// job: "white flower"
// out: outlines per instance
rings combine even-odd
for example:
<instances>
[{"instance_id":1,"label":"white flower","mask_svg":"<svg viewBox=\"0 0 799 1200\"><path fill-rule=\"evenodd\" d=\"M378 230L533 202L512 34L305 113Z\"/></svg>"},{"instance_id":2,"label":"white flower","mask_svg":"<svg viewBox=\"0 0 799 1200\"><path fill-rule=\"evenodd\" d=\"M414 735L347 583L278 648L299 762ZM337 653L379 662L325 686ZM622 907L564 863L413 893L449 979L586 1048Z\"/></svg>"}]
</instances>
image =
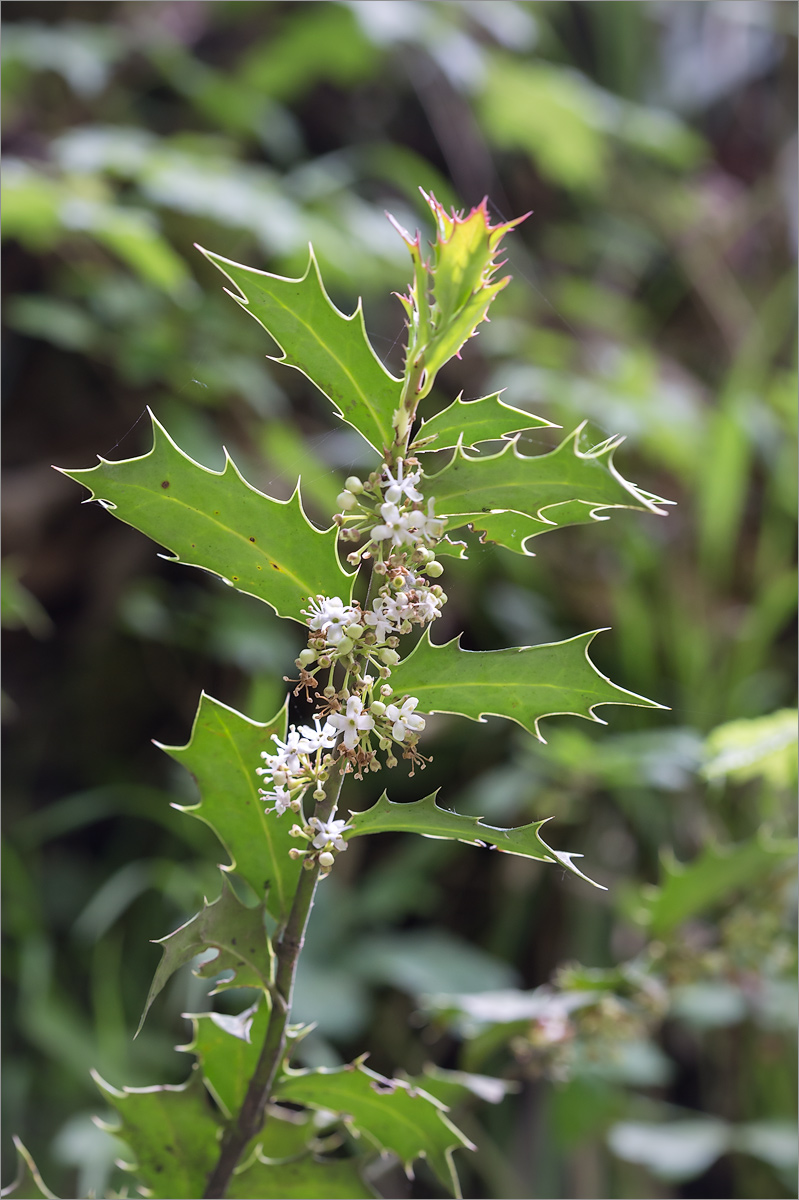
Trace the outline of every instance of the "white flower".
<instances>
[{"instance_id":1,"label":"white flower","mask_svg":"<svg viewBox=\"0 0 799 1200\"><path fill-rule=\"evenodd\" d=\"M395 479L388 467L385 467L386 482L381 485L386 488L385 495L386 501L395 504L400 503L403 493L410 501L421 502L424 498L414 485L421 479L421 470L411 474L403 479L403 461L400 457L397 464L397 474Z\"/></svg>"},{"instance_id":2,"label":"white flower","mask_svg":"<svg viewBox=\"0 0 799 1200\"><path fill-rule=\"evenodd\" d=\"M379 597L372 602L373 612L366 612L364 615L364 621L374 628L376 639L378 643L383 641L394 628L391 618L387 614L385 610L383 597Z\"/></svg>"},{"instance_id":3,"label":"white flower","mask_svg":"<svg viewBox=\"0 0 799 1200\"><path fill-rule=\"evenodd\" d=\"M314 716L313 718L315 729L307 725L300 726L299 732L302 736L301 747L305 753L312 753L319 749L329 749L334 747L337 734L336 727L325 721L324 727L320 727L320 717Z\"/></svg>"},{"instance_id":4,"label":"white flower","mask_svg":"<svg viewBox=\"0 0 799 1200\"><path fill-rule=\"evenodd\" d=\"M391 540L392 544L398 547L407 544L413 544L417 540L414 535L412 521L413 517L420 514L408 513L400 514L395 503L384 503L380 509L385 524L377 525L372 528L370 536L375 541Z\"/></svg>"},{"instance_id":5,"label":"white flower","mask_svg":"<svg viewBox=\"0 0 799 1200\"><path fill-rule=\"evenodd\" d=\"M291 797L289 792L285 788L277 787L271 792L266 791L259 789L261 796L266 801L274 801L273 807L278 816L283 815L291 805Z\"/></svg>"},{"instance_id":6,"label":"white flower","mask_svg":"<svg viewBox=\"0 0 799 1200\"><path fill-rule=\"evenodd\" d=\"M315 817L311 817L308 823L311 828L317 831L312 841L313 848L320 849L330 846L341 851L347 848L346 843L341 835L347 830L354 828L343 820L331 820L324 822Z\"/></svg>"},{"instance_id":7,"label":"white flower","mask_svg":"<svg viewBox=\"0 0 799 1200\"><path fill-rule=\"evenodd\" d=\"M360 739L361 733L374 728L374 721L372 717L362 712L363 704L360 698L352 695L348 700L345 714L337 713L331 715L330 722L334 724L337 730L343 731L343 741L347 749L352 750Z\"/></svg>"},{"instance_id":8,"label":"white flower","mask_svg":"<svg viewBox=\"0 0 799 1200\"><path fill-rule=\"evenodd\" d=\"M358 614L352 606L345 605L340 597L336 596L327 598L320 595L310 600L308 609L302 611L308 618L308 625L311 630L323 632L327 642L332 645L337 645L345 635L345 627L355 621Z\"/></svg>"},{"instance_id":9,"label":"white flower","mask_svg":"<svg viewBox=\"0 0 799 1200\"><path fill-rule=\"evenodd\" d=\"M406 731L418 732L422 731L426 724L422 717L415 715L414 710L419 702L417 698L407 697L400 706L392 704L387 706L385 716L393 723L392 734L395 740L401 742L405 740Z\"/></svg>"},{"instance_id":10,"label":"white flower","mask_svg":"<svg viewBox=\"0 0 799 1200\"><path fill-rule=\"evenodd\" d=\"M276 735L272 735L272 739L275 743L278 749L277 755L270 756L263 752L262 756L271 767L274 775L275 770L283 769L291 774L302 773L303 766L298 755L305 752L301 736L294 725L291 725L286 741L282 742Z\"/></svg>"},{"instance_id":11,"label":"white flower","mask_svg":"<svg viewBox=\"0 0 799 1200\"><path fill-rule=\"evenodd\" d=\"M429 590L419 594L419 599L414 607L417 616L421 618L422 623L433 619L438 616L442 601Z\"/></svg>"},{"instance_id":12,"label":"white flower","mask_svg":"<svg viewBox=\"0 0 799 1200\"><path fill-rule=\"evenodd\" d=\"M434 511L434 497L428 501L428 510L427 515L417 509L410 514L410 527L418 532L427 541L437 541L443 536L444 526L444 521L436 517Z\"/></svg>"}]
</instances>

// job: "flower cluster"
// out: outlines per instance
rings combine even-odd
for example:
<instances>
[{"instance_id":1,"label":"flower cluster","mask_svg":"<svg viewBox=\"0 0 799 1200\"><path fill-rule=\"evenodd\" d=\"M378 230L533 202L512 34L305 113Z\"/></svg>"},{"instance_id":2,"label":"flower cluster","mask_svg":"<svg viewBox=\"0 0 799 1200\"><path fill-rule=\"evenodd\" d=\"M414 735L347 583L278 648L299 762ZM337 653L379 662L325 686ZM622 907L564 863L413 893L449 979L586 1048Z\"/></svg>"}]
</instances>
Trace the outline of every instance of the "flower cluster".
<instances>
[{"instance_id":1,"label":"flower cluster","mask_svg":"<svg viewBox=\"0 0 799 1200\"><path fill-rule=\"evenodd\" d=\"M364 483L351 476L339 498L342 512L337 519L343 540L369 538L349 561L374 558L374 578L381 584L371 603L345 602L338 596L316 595L302 611L308 628L308 644L296 661L301 673L295 690L316 703L313 725L291 725L284 741L274 735L275 753L263 752L264 766L257 769L266 785L258 791L278 818L290 809L300 818L290 832L307 843L306 849L292 848L291 857L328 873L337 854L346 849L345 832L351 827L331 813L327 818L305 815L302 802L309 790L317 803L325 800L325 785L336 767L361 779L364 771L379 771L381 751L387 766L397 766L396 748L411 762L411 773L426 762L416 745L426 723L417 712L419 698L407 695L395 697L388 679L398 659L399 637L438 618L446 598L439 584L429 582L443 573L433 548L443 535L443 522L435 517L433 498L426 500L419 486L422 476L415 461L398 458L393 466L385 464Z\"/></svg>"}]
</instances>

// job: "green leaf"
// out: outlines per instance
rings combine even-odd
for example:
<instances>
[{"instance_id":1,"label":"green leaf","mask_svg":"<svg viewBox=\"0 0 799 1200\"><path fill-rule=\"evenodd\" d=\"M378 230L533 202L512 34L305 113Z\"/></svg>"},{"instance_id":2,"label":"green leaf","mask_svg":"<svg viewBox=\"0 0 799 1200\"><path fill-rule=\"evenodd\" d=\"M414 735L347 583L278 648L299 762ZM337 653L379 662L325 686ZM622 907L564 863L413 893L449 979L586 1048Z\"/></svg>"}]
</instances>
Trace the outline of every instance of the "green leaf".
<instances>
[{"instance_id":1,"label":"green leaf","mask_svg":"<svg viewBox=\"0 0 799 1200\"><path fill-rule=\"evenodd\" d=\"M568 525L588 523L606 518L595 516L594 506L580 501L571 501L547 507L546 516L540 520L522 513L511 511L468 514L450 518L449 524L451 530L467 525L480 534L480 542L485 543L495 543L517 553L533 557L533 552L527 548L527 541L531 538Z\"/></svg>"},{"instance_id":2,"label":"green leaf","mask_svg":"<svg viewBox=\"0 0 799 1200\"><path fill-rule=\"evenodd\" d=\"M598 671L588 656L588 647L598 631L589 632L561 642L480 652L462 650L458 638L439 646L431 643L428 628L411 654L392 669L391 683L396 696L410 695L418 698L420 711L430 713L451 713L482 721L485 716L493 715L512 719L543 742L538 722L547 715L574 715L604 724L593 708L609 703L658 708L664 707L615 685Z\"/></svg>"},{"instance_id":3,"label":"green leaf","mask_svg":"<svg viewBox=\"0 0 799 1200\"><path fill-rule=\"evenodd\" d=\"M302 623L300 611L316 594L350 596L353 577L343 571L337 559L335 526L323 532L311 525L304 513L298 487L290 501L279 501L260 492L246 482L228 456L223 472L211 471L184 455L153 415L153 450L138 458L111 463L101 458L98 466L83 470L58 470L90 489L91 495L118 518L170 549L176 560L208 570L236 588L269 604L279 615Z\"/></svg>"},{"instance_id":4,"label":"green leaf","mask_svg":"<svg viewBox=\"0 0 799 1200\"><path fill-rule=\"evenodd\" d=\"M506 404L500 400L500 392L472 401L463 401L460 395L446 408L422 424L414 440L418 442L428 438L434 439L433 444L425 445L424 450L438 451L462 445L470 447L482 441L501 439L512 433L536 427L554 427L553 423L522 410Z\"/></svg>"},{"instance_id":5,"label":"green leaf","mask_svg":"<svg viewBox=\"0 0 799 1200\"><path fill-rule=\"evenodd\" d=\"M182 1015L193 1023L193 1040L179 1049L196 1055L206 1085L227 1116L232 1118L239 1111L258 1060L266 1032L271 1006L267 995L263 1004L259 999L251 1006L236 1016L213 1012Z\"/></svg>"},{"instance_id":6,"label":"green leaf","mask_svg":"<svg viewBox=\"0 0 799 1200\"><path fill-rule=\"evenodd\" d=\"M372 1200L377 1194L364 1183L359 1168L360 1159L326 1159L308 1155L292 1162L272 1163L258 1156L253 1164L234 1176L226 1192L228 1200Z\"/></svg>"},{"instance_id":7,"label":"green leaf","mask_svg":"<svg viewBox=\"0 0 799 1200\"><path fill-rule=\"evenodd\" d=\"M152 1003L173 973L206 949L216 949L218 954L197 968L195 974L202 978L213 978L222 972L233 971L235 981L218 986L257 987L268 991L272 981L273 952L264 927L265 905L248 908L239 901L225 878L220 898L210 904L206 902L202 910L177 930L156 942L163 946L163 957L155 973L139 1026L140 1030Z\"/></svg>"},{"instance_id":8,"label":"green leaf","mask_svg":"<svg viewBox=\"0 0 799 1200\"><path fill-rule=\"evenodd\" d=\"M248 882L259 897L266 894L266 909L279 921L284 920L290 908L302 863L290 860L288 852L295 843L289 836L290 823L265 812L265 805L258 793L259 778L256 773L262 751L274 752L273 734L285 739L287 722L287 702L272 720L262 724L253 720L202 693L189 742L184 747L159 747L192 773L202 794L200 804L178 808L182 812L197 818L211 827L230 857L230 864L222 871L234 871Z\"/></svg>"},{"instance_id":9,"label":"green leaf","mask_svg":"<svg viewBox=\"0 0 799 1200\"><path fill-rule=\"evenodd\" d=\"M392 803L385 792L369 810L351 814L349 821L352 830L346 835L348 840L361 835L384 832L412 832L433 838L461 841L476 846L491 846L504 852L547 862L556 862L595 887L606 889L589 878L573 865L572 860L583 855L555 850L545 844L538 831L550 818L511 829L496 828L482 823L480 818L455 813L436 806L436 792L415 802Z\"/></svg>"},{"instance_id":10,"label":"green leaf","mask_svg":"<svg viewBox=\"0 0 799 1200\"><path fill-rule=\"evenodd\" d=\"M774 869L795 859L798 845L794 839L770 840L760 835L747 842L726 846L716 844L706 846L698 857L688 864L681 864L671 856L662 859L663 882L661 886L643 889L634 914L639 923L647 925L654 936L661 937L671 932L687 919L723 901L730 893L751 885Z\"/></svg>"},{"instance_id":11,"label":"green leaf","mask_svg":"<svg viewBox=\"0 0 799 1200\"><path fill-rule=\"evenodd\" d=\"M135 1168L138 1179L156 1200L194 1200L203 1194L207 1176L217 1160L219 1126L213 1115L198 1070L184 1085L118 1089L111 1087L93 1070L92 1075L103 1096L121 1117L121 1125L108 1130L126 1142L136 1159Z\"/></svg>"},{"instance_id":12,"label":"green leaf","mask_svg":"<svg viewBox=\"0 0 799 1200\"><path fill-rule=\"evenodd\" d=\"M0 1197L14 1196L16 1200L57 1200L53 1192L48 1189L41 1177L32 1156L19 1138L14 1134L13 1141L17 1151L18 1160L17 1165L17 1175L12 1183L0 1191Z\"/></svg>"},{"instance_id":13,"label":"green leaf","mask_svg":"<svg viewBox=\"0 0 799 1200\"><path fill-rule=\"evenodd\" d=\"M361 302L349 318L335 307L327 294L312 249L306 273L299 280L281 277L234 262L197 246L199 250L238 288L240 294L228 293L264 327L281 349L281 356L271 356L272 360L295 368L305 374L333 404L340 416L355 429L380 453L393 442L392 416L399 406L402 383L384 368L367 338Z\"/></svg>"},{"instance_id":14,"label":"green leaf","mask_svg":"<svg viewBox=\"0 0 799 1200\"><path fill-rule=\"evenodd\" d=\"M517 437L495 455L468 455L459 447L448 466L426 480L425 495L435 497L437 515L446 516L484 511L516 511L547 522L546 511L549 507L577 500L592 506L590 516L605 508L626 507L643 509L662 514L656 504L667 503L624 480L613 464L613 452L620 442L613 438L597 446L581 450L582 425L549 454L527 457L518 452Z\"/></svg>"},{"instance_id":15,"label":"green leaf","mask_svg":"<svg viewBox=\"0 0 799 1200\"><path fill-rule=\"evenodd\" d=\"M457 1177L452 1159L452 1150L459 1146L473 1148L467 1138L451 1124L445 1115L445 1106L422 1090L413 1088L403 1080L388 1080L357 1062L341 1068L294 1071L288 1068L277 1085L276 1098L338 1113L381 1152L393 1153L399 1158L410 1176L414 1159L424 1155L443 1186L460 1195Z\"/></svg>"}]
</instances>

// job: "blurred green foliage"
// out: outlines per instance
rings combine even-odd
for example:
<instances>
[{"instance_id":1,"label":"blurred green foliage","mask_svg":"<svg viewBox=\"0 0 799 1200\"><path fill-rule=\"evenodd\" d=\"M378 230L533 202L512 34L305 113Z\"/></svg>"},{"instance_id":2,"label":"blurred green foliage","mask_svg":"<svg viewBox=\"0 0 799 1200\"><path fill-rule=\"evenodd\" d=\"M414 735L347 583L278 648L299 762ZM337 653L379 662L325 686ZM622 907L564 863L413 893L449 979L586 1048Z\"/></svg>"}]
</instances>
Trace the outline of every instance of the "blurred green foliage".
<instances>
[{"instance_id":1,"label":"blurred green foliage","mask_svg":"<svg viewBox=\"0 0 799 1200\"><path fill-rule=\"evenodd\" d=\"M434 756L423 790L442 785L448 806L511 825L555 812L558 831L610 888L606 902L534 864L455 845L389 835L352 848L316 909L298 990L298 1018L320 1022L300 1048L307 1063L336 1063L369 1045L376 1070L462 1069L438 1082L479 1151L470 1161L467 1196L762 1196L792 1195L794 904L785 846L793 831L795 538L795 9L783 4L370 0L262 3L17 2L3 8L5 422L3 623L5 632L4 1181L12 1179L16 1129L57 1194L86 1195L124 1186L113 1141L90 1123L102 1106L87 1073L93 1066L114 1085L183 1080L188 1027L179 1014L211 1009L204 984L186 972L167 986L139 1040L130 1042L158 956L147 940L171 930L215 892L213 835L168 807L194 801L191 782L148 742L185 743L201 688L263 721L277 709L298 645L260 604L158 559L144 538L77 504L76 489L48 468L144 452L147 404L195 459L219 469L224 443L252 483L286 499L301 472L313 515L325 522L342 476L365 464L363 442L330 415L300 375L268 367L269 339L230 302L192 242L275 272L301 275L311 239L336 304L351 313L362 288L369 334L391 368L400 363L406 251L382 215L388 207L408 229L425 222L419 184L447 203L472 206L487 192L498 218L535 211L508 243L514 283L460 361L442 372L440 398L505 388L504 399L571 429L587 415L597 436L628 435L617 460L624 474L679 502L667 518L625 513L596 528L558 530L525 559L468 539L469 560L449 563L444 638L464 627L471 649L545 641L611 625L593 644L597 663L623 686L672 706L668 715L617 709L603 731L564 718L545 722L546 747L491 720L463 737L447 717L429 721ZM509 1089L479 1107L468 1074L502 1075ZM434 1180L390 1178L389 1195L436 1195ZM526 451L554 446L558 431L532 430Z\"/></svg>"}]
</instances>

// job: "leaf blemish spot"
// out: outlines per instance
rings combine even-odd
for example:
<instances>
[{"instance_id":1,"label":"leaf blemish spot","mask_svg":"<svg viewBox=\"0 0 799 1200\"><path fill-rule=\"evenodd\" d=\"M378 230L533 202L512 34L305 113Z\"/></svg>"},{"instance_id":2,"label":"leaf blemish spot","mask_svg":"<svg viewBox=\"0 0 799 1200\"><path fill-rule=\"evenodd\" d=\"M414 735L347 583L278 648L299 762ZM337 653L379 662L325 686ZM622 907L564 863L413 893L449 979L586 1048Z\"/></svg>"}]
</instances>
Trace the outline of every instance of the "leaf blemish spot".
<instances>
[{"instance_id":1,"label":"leaf blemish spot","mask_svg":"<svg viewBox=\"0 0 799 1200\"><path fill-rule=\"evenodd\" d=\"M255 537L250 537L249 540L250 542L255 543L256 540Z\"/></svg>"},{"instance_id":2,"label":"leaf blemish spot","mask_svg":"<svg viewBox=\"0 0 799 1200\"><path fill-rule=\"evenodd\" d=\"M165 489L169 488L170 484L169 480L163 480L161 484L161 488Z\"/></svg>"}]
</instances>

